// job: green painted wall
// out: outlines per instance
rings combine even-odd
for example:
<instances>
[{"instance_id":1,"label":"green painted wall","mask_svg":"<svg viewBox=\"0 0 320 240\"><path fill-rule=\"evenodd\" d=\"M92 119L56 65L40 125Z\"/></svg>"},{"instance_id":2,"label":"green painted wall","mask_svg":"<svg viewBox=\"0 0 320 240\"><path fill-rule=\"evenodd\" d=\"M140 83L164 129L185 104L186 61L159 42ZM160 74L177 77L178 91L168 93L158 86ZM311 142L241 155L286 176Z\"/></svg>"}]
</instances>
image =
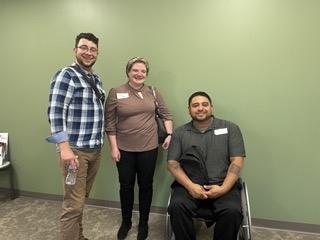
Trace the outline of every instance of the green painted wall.
<instances>
[{"instance_id":1,"label":"green painted wall","mask_svg":"<svg viewBox=\"0 0 320 240\"><path fill-rule=\"evenodd\" d=\"M320 199L319 185L320 113L319 109L320 41L320 0L198 0L164 0L160 1L136 0L67 0L44 1L40 0L1 0L0 15L0 56L1 75L0 80L0 132L10 132L10 150L17 177L18 190L61 195L61 184L54 146L43 140L49 133L46 111L50 79L58 69L72 63L74 39L79 32L94 32L100 39L100 54L95 69L101 76L106 91L126 81L124 69L127 60L134 56L143 56L150 61L151 69L148 84L158 86L173 114L176 126L190 120L187 111L187 97L196 90L206 90L212 97L215 104L215 116L237 122L242 129L246 144L247 155L243 177L249 186L252 217L262 219L314 224L320 224L318 206ZM91 195L95 199L118 201L118 182L116 168L109 157L109 147L105 144L103 162ZM153 206L166 206L171 178L165 168L165 153L161 151L155 175ZM0 176L0 186L8 187L7 177Z\"/></svg>"}]
</instances>

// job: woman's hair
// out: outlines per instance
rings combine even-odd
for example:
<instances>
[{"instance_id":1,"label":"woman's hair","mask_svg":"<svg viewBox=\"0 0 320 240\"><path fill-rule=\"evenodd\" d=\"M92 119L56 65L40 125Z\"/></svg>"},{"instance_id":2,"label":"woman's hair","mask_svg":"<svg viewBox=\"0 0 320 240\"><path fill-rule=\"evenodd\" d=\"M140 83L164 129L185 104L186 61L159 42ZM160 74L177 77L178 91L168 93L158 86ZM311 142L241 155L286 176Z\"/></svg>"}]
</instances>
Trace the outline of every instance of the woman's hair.
<instances>
[{"instance_id":1,"label":"woman's hair","mask_svg":"<svg viewBox=\"0 0 320 240\"><path fill-rule=\"evenodd\" d=\"M199 91L194 93L189 97L188 102L188 106L190 106L190 104L193 98L197 96L199 96L206 97L209 101L212 106L212 101L209 95L206 93L202 91Z\"/></svg>"},{"instance_id":2,"label":"woman's hair","mask_svg":"<svg viewBox=\"0 0 320 240\"><path fill-rule=\"evenodd\" d=\"M126 74L128 77L128 74L130 71L132 67L135 63L142 63L146 66L147 74L148 76L149 68L149 64L144 58L140 57L135 57L131 59L130 59L127 64L126 67Z\"/></svg>"}]
</instances>

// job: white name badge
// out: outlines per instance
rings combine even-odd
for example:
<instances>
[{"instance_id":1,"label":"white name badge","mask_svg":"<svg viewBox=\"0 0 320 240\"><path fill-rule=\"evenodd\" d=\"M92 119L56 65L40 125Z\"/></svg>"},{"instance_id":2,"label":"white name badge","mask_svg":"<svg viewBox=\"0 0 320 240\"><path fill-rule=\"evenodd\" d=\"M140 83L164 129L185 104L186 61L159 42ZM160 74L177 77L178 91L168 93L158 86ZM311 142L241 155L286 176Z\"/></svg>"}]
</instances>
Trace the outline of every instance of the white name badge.
<instances>
[{"instance_id":1,"label":"white name badge","mask_svg":"<svg viewBox=\"0 0 320 240\"><path fill-rule=\"evenodd\" d=\"M129 96L129 94L127 93L117 93L117 99L122 99L130 97Z\"/></svg>"},{"instance_id":2,"label":"white name badge","mask_svg":"<svg viewBox=\"0 0 320 240\"><path fill-rule=\"evenodd\" d=\"M214 130L215 135L219 135L226 134L228 133L228 129L226 128L221 128L223 129L218 129Z\"/></svg>"}]
</instances>

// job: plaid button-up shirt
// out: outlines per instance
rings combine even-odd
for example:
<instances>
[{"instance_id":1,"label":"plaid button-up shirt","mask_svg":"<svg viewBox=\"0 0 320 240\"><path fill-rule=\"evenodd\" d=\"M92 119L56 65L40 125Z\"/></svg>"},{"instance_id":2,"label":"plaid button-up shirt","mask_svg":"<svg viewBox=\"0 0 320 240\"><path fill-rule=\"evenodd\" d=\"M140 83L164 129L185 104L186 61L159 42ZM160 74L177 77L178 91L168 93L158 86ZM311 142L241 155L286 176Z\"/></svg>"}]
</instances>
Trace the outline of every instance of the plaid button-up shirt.
<instances>
[{"instance_id":1,"label":"plaid button-up shirt","mask_svg":"<svg viewBox=\"0 0 320 240\"><path fill-rule=\"evenodd\" d=\"M48 119L51 126L51 136L47 137L46 140L53 143L60 143L68 140L70 145L73 148L99 148L103 145L104 131L104 123L103 104L97 97L93 89L83 76L71 67L66 67L57 72L50 83L50 90L48 112ZM95 84L100 91L104 93L101 81L95 72L92 72Z\"/></svg>"}]
</instances>

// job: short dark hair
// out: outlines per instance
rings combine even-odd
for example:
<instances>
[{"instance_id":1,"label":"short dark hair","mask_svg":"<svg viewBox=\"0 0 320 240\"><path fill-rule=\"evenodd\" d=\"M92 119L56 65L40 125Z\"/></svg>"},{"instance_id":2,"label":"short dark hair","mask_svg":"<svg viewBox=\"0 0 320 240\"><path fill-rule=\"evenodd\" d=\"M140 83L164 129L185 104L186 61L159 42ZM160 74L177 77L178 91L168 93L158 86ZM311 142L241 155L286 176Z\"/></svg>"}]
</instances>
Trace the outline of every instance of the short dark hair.
<instances>
[{"instance_id":1,"label":"short dark hair","mask_svg":"<svg viewBox=\"0 0 320 240\"><path fill-rule=\"evenodd\" d=\"M93 34L91 33L80 33L76 38L75 42L75 46L76 48L80 40L81 39L83 38L93 42L94 43L98 46L99 39Z\"/></svg>"},{"instance_id":2,"label":"short dark hair","mask_svg":"<svg viewBox=\"0 0 320 240\"><path fill-rule=\"evenodd\" d=\"M209 101L212 106L212 101L209 95L206 93L202 91L199 91L194 93L189 97L188 102L188 106L190 106L190 104L193 98L197 96L201 96L206 97Z\"/></svg>"}]
</instances>

